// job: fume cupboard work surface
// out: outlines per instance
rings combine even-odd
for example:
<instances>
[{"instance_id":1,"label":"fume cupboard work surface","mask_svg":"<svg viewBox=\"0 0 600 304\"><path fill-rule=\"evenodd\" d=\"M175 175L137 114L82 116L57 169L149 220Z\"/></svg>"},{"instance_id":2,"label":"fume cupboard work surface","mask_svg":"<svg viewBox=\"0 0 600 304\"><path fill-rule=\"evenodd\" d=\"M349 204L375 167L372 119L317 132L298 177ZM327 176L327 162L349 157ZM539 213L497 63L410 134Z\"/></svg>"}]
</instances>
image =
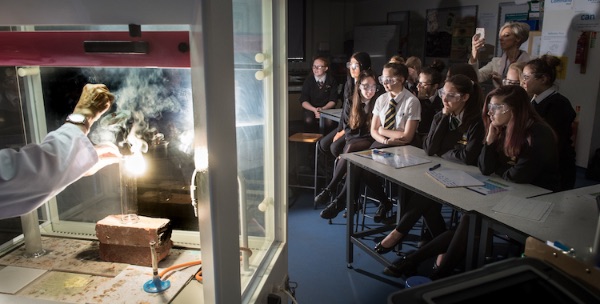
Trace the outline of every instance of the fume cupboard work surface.
<instances>
[{"instance_id":1,"label":"fume cupboard work surface","mask_svg":"<svg viewBox=\"0 0 600 304\"><path fill-rule=\"evenodd\" d=\"M180 290L199 269L199 265L186 268L179 268L165 274L162 280L169 280L171 284L170 288L160 293L148 293L143 290L143 284L152 279L153 274L152 267L147 267L118 263L106 262L99 259L98 246L98 241L73 239L53 237L42 237L42 244L47 254L37 258L28 258L24 256L25 250L23 245L0 258L0 303L4 299L20 303L29 300L51 301L73 303L166 303L172 300ZM200 260L200 250L185 250L173 248L166 259L159 263L159 272L168 267L187 262Z\"/></svg>"}]
</instances>

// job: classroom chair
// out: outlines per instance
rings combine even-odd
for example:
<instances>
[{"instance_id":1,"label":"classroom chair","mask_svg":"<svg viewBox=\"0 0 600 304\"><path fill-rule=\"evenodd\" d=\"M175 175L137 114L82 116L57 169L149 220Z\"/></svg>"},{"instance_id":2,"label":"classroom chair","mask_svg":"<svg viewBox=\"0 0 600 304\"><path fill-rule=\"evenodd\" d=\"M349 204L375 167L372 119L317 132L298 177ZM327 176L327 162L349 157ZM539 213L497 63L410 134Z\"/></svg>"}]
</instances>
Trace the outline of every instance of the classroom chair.
<instances>
[{"instance_id":1,"label":"classroom chair","mask_svg":"<svg viewBox=\"0 0 600 304\"><path fill-rule=\"evenodd\" d=\"M295 174L296 182L288 186L292 188L296 188L313 189L313 198L317 193L319 179L325 179L325 175L319 174L318 163L320 153L318 147L319 141L324 135L317 133L304 133L300 132L294 134L289 137L289 142L294 143L294 152L290 148L290 152L294 154L293 171ZM307 144L314 145L314 166L312 174L307 174L300 172L300 164L298 163L299 145L301 144ZM310 183L303 183L301 179L306 177L310 178ZM296 195L290 204L290 207L297 197ZM316 208L316 203L314 207Z\"/></svg>"}]
</instances>

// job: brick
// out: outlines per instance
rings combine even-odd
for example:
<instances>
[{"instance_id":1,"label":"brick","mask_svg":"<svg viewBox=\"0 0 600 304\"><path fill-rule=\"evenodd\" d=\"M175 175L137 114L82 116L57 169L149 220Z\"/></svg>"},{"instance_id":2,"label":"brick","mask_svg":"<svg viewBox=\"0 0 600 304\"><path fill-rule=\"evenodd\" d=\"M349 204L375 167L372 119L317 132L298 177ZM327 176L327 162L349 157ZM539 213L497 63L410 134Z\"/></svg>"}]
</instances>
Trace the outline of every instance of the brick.
<instances>
[{"instance_id":1,"label":"brick","mask_svg":"<svg viewBox=\"0 0 600 304\"><path fill-rule=\"evenodd\" d=\"M146 266L151 267L152 265L151 250L149 245L142 247L138 246L116 245L99 243L99 248L100 258L103 260L109 262L126 263L141 266ZM171 240L166 241L156 247L157 257L157 263L167 257L173 244Z\"/></svg>"},{"instance_id":2,"label":"brick","mask_svg":"<svg viewBox=\"0 0 600 304\"><path fill-rule=\"evenodd\" d=\"M159 246L170 240L172 229L169 219L157 218L152 218L143 216L139 216L139 222L132 224L125 224L121 222L120 215L110 215L97 222L96 227L96 236L101 244L129 246L149 248L149 243L153 240Z\"/></svg>"}]
</instances>

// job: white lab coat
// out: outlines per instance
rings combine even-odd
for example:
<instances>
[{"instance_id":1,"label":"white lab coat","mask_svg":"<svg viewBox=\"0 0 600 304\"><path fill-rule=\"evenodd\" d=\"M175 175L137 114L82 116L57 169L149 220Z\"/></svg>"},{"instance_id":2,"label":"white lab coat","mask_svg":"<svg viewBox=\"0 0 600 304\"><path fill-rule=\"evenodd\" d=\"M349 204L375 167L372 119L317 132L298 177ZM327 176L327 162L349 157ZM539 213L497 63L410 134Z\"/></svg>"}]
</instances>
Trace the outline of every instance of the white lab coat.
<instances>
[{"instance_id":1,"label":"white lab coat","mask_svg":"<svg viewBox=\"0 0 600 304\"><path fill-rule=\"evenodd\" d=\"M0 150L0 219L22 215L34 210L55 195L80 178L100 160L91 142L77 125L66 123L58 129L48 134L40 144L30 144L23 147L18 151L11 149Z\"/></svg>"}]
</instances>

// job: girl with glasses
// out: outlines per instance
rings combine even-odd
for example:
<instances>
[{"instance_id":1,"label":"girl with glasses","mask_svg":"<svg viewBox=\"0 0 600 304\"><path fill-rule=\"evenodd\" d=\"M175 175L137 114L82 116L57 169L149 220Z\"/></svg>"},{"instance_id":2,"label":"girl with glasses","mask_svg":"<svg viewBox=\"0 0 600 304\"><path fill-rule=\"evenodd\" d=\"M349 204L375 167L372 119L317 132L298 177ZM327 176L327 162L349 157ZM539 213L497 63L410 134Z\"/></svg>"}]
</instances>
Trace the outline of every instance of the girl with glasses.
<instances>
[{"instance_id":1,"label":"girl with glasses","mask_svg":"<svg viewBox=\"0 0 600 304\"><path fill-rule=\"evenodd\" d=\"M379 87L374 74L371 70L365 70L360 73L352 100L349 112L345 122L344 137L339 140L345 142L342 153L348 153L365 150L372 144L373 140L370 134L370 126L373 108L376 100L382 91ZM345 159L339 157L331 180L324 190L315 197L315 203L320 204L328 202L332 196L332 191L342 180L346 173L347 168ZM321 217L327 219L334 218L346 205L346 194L345 185L339 192L337 196L321 213Z\"/></svg>"},{"instance_id":2,"label":"girl with glasses","mask_svg":"<svg viewBox=\"0 0 600 304\"><path fill-rule=\"evenodd\" d=\"M343 110L337 128L333 130L326 135L318 142L320 151L326 155L332 155L335 159L341 154L344 148L345 144L344 136L348 117L351 108L353 95L355 91L356 85L358 78L362 71L369 70L371 69L371 63L370 54L363 52L356 52L351 56L350 60L347 64L348 70L346 83L344 84L342 106ZM324 204L327 201L323 201Z\"/></svg>"},{"instance_id":3,"label":"girl with glasses","mask_svg":"<svg viewBox=\"0 0 600 304\"><path fill-rule=\"evenodd\" d=\"M478 166L484 175L495 173L507 180L518 183L529 183L555 191L560 190L560 174L558 170L558 150L556 146L556 137L554 131L532 107L526 91L518 86L503 86L489 93L482 114L487 131L484 146L479 157Z\"/></svg>"},{"instance_id":4,"label":"girl with glasses","mask_svg":"<svg viewBox=\"0 0 600 304\"><path fill-rule=\"evenodd\" d=\"M561 177L561 190L573 189L575 184L576 176L576 156L572 136L572 125L575 118L576 114L568 98L559 93L555 83L557 72L557 68L560 67L561 62L559 58L549 55L542 55L541 57L528 62L523 69L523 78L522 85L533 98L532 104L537 113L552 127L558 138L559 158Z\"/></svg>"},{"instance_id":5,"label":"girl with glasses","mask_svg":"<svg viewBox=\"0 0 600 304\"><path fill-rule=\"evenodd\" d=\"M482 98L479 85L463 75L456 75L449 78L442 89L443 109L435 115L428 135L425 139L423 148L428 155L437 155L448 160L468 165L476 165L482 148L485 131L481 115ZM446 224L441 213L441 204L417 194L412 194L405 207L402 218L394 230L375 246L375 251L381 254L389 252L406 236L417 221L423 216L430 235L424 235L425 239L430 239L437 236L446 231ZM451 124L452 118L456 118L461 121L453 128Z\"/></svg>"},{"instance_id":6,"label":"girl with glasses","mask_svg":"<svg viewBox=\"0 0 600 304\"><path fill-rule=\"evenodd\" d=\"M334 77L328 76L328 71L329 63L328 59L322 56L318 56L313 59L312 71L303 84L300 99L301 104L304 110L304 123L306 132L318 132L319 128L320 110L329 109L334 107L337 101L337 82ZM333 125L332 121L328 120L327 126L330 130Z\"/></svg>"}]
</instances>

